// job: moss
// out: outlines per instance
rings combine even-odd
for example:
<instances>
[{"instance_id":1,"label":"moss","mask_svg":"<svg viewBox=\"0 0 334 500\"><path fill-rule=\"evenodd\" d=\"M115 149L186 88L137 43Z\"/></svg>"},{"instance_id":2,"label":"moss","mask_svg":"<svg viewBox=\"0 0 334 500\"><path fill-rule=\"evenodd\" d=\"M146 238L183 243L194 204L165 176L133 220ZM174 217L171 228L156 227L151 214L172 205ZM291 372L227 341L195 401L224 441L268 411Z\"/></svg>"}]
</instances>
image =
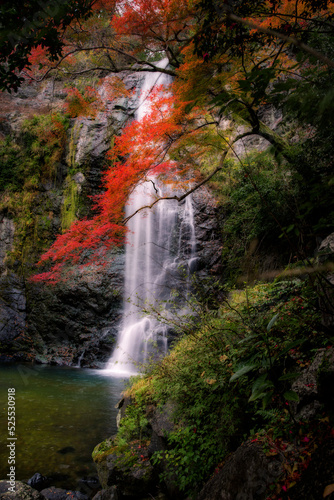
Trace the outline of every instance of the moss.
<instances>
[{"instance_id":1,"label":"moss","mask_svg":"<svg viewBox=\"0 0 334 500\"><path fill-rule=\"evenodd\" d=\"M80 133L80 131L82 127L82 122L80 125L76 122L72 129L71 130L70 137L68 145L69 153L68 151L67 161L70 170L69 170L72 175L77 172L78 165L77 164L75 160L77 151L77 144L79 139Z\"/></svg>"},{"instance_id":2,"label":"moss","mask_svg":"<svg viewBox=\"0 0 334 500\"><path fill-rule=\"evenodd\" d=\"M117 447L114 442L113 438L107 438L107 439L97 445L94 449L92 453L92 457L95 463L101 463L108 455L112 454L116 451Z\"/></svg>"},{"instance_id":3,"label":"moss","mask_svg":"<svg viewBox=\"0 0 334 500\"><path fill-rule=\"evenodd\" d=\"M20 272L25 275L29 275L35 263L43 252L52 242L54 238L52 219L59 209L59 202L57 198L60 194L55 189L46 193L41 188L44 183L56 185L56 180L59 176L58 168L64 154L69 123L67 118L59 114L48 114L33 117L24 121L17 140L8 138L0 143L0 161L3 165L0 174L0 183L2 190L0 204L0 210L13 219L15 223L14 247L7 259L8 268L15 266L16 272ZM67 222L72 218L75 211L75 191L74 186L69 186L69 192L64 196L67 203L64 218ZM19 262L21 267L17 268Z\"/></svg>"},{"instance_id":4,"label":"moss","mask_svg":"<svg viewBox=\"0 0 334 500\"><path fill-rule=\"evenodd\" d=\"M66 181L66 187L64 193L64 199L63 204L61 210L61 228L64 233L77 218L77 212L79 205L79 200L78 187L74 180L69 176L67 176Z\"/></svg>"}]
</instances>

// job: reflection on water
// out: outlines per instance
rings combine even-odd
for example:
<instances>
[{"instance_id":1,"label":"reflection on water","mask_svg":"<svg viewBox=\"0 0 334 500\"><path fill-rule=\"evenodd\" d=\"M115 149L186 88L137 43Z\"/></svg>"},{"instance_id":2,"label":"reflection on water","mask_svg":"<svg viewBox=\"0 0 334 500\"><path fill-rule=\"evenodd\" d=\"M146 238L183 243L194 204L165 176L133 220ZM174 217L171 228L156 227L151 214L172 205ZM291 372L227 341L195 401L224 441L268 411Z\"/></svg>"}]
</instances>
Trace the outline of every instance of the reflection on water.
<instances>
[{"instance_id":1,"label":"reflection on water","mask_svg":"<svg viewBox=\"0 0 334 500\"><path fill-rule=\"evenodd\" d=\"M123 379L102 376L96 371L62 367L22 365L0 365L0 479L6 479L9 472L7 440L7 388L16 388L16 480L27 480L36 472L54 479L51 484L65 488L78 489L78 479L91 475L96 475L96 470L91 458L92 451L97 443L116 433L116 404L124 387Z\"/></svg>"}]
</instances>

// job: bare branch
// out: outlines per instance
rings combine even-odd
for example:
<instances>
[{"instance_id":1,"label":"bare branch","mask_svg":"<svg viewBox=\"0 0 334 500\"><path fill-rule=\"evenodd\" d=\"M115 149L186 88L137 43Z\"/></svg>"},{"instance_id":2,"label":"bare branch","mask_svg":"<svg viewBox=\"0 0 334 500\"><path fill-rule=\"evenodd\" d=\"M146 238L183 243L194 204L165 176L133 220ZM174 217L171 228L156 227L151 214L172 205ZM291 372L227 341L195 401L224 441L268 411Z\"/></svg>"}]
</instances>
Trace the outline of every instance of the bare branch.
<instances>
[{"instance_id":1,"label":"bare branch","mask_svg":"<svg viewBox=\"0 0 334 500\"><path fill-rule=\"evenodd\" d=\"M111 51L125 56L133 60L135 64L139 64L139 68L134 68L132 64L118 68L114 64L114 67L105 67L99 66L86 69L81 71L75 72L66 71L67 74L76 75L83 74L92 71L107 71L111 73L118 73L123 71L142 72L157 72L167 74L174 77L176 76L175 72L165 68L161 68L150 62L140 60L134 56L116 48L102 45L103 46L87 47L83 47L77 48L69 52L62 57L60 59L55 65L48 69L42 77L38 79L36 79L29 75L30 78L38 82L43 81L51 71L58 68L65 59L70 56L77 53L91 51L100 50Z\"/></svg>"},{"instance_id":2,"label":"bare branch","mask_svg":"<svg viewBox=\"0 0 334 500\"><path fill-rule=\"evenodd\" d=\"M145 209L152 209L159 201L166 200L176 200L179 202L183 201L184 199L197 190L206 183L218 172L222 170L225 159L228 151L226 149L222 155L221 159L220 164L209 176L182 195L180 196L172 196L160 197L155 200L151 205L146 205L141 207L132 214L123 220L122 223L124 225L139 212Z\"/></svg>"}]
</instances>

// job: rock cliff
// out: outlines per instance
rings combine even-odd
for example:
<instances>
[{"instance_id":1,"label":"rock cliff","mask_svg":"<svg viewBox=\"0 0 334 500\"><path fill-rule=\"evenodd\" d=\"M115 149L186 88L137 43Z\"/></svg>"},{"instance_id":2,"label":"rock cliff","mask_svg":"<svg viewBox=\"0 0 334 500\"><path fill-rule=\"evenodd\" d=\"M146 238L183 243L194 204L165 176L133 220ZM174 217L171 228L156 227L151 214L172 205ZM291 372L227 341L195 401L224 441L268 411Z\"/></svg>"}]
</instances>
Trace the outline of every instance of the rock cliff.
<instances>
[{"instance_id":1,"label":"rock cliff","mask_svg":"<svg viewBox=\"0 0 334 500\"><path fill-rule=\"evenodd\" d=\"M3 360L33 360L44 363L77 365L95 367L101 366L107 360L117 333L123 301L124 251L120 249L109 254L106 266L92 265L83 272L80 266L74 266L68 280L54 286L30 283L28 277L37 270L35 265L41 255L55 239L56 235L67 229L75 219L89 216L92 211L91 197L101 192L101 177L106 164L106 152L110 149L114 138L134 115L139 105L140 88L143 75L124 72L122 78L130 97L108 101L107 90L108 75L98 90L106 108L94 118L80 117L68 121L64 143L55 150L58 156L50 174L43 165L40 175L34 173L46 159L40 155L29 174L30 178L22 180L15 193L0 187L0 299L1 303L0 322L0 338ZM34 126L42 130L47 117L62 110L66 92L64 82L51 80L41 84L24 85L16 95L1 94L0 135L11 147L5 159L13 152L22 156L22 162L26 161L25 155L39 153L44 139L40 137L27 147ZM217 205L211 195L208 205L208 190L203 188L193 196L196 226L197 256L191 267L203 276L219 271L220 254L219 231L220 224Z\"/></svg>"}]
</instances>

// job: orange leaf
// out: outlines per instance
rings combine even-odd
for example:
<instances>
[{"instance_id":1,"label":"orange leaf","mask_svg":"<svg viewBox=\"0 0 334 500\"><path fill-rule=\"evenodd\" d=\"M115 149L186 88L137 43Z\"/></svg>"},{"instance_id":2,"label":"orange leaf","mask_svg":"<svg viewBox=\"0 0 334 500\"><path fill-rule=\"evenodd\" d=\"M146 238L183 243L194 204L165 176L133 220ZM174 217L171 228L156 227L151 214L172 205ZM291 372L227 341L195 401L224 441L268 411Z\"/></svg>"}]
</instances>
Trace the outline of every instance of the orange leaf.
<instances>
[{"instance_id":1,"label":"orange leaf","mask_svg":"<svg viewBox=\"0 0 334 500\"><path fill-rule=\"evenodd\" d=\"M323 498L325 498L331 494L333 491L334 493L334 484L331 484L326 486L323 494Z\"/></svg>"}]
</instances>

